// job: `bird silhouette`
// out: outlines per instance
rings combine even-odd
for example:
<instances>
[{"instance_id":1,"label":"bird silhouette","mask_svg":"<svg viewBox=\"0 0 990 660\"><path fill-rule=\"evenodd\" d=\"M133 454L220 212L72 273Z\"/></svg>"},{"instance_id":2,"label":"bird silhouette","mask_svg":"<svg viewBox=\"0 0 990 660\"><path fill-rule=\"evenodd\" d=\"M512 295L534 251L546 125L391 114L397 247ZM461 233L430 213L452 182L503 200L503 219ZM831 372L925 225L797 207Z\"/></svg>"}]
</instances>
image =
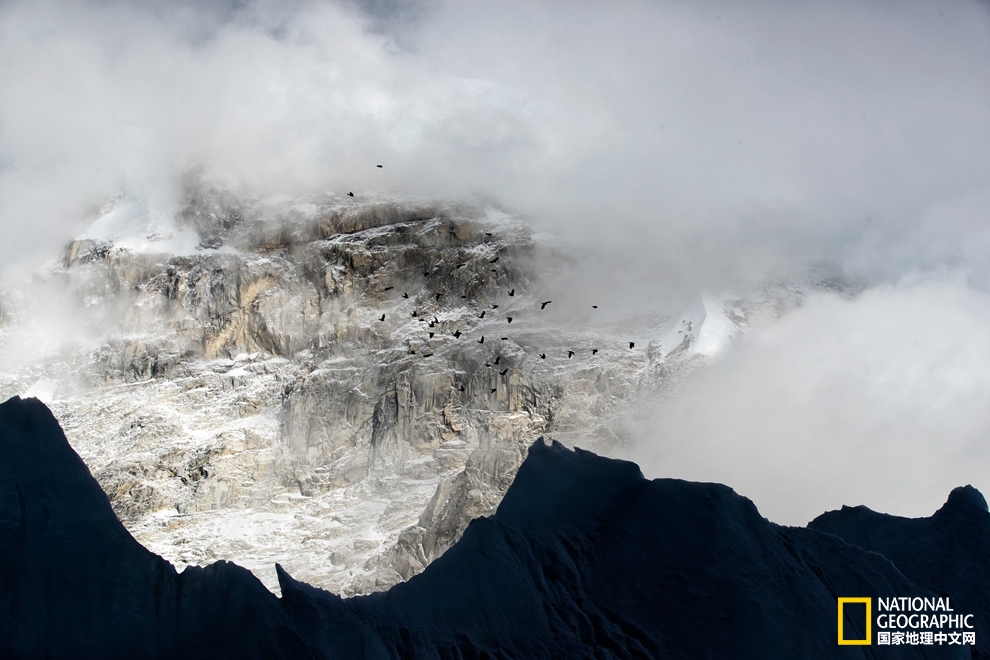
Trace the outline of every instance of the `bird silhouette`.
<instances>
[{"instance_id":1,"label":"bird silhouette","mask_svg":"<svg viewBox=\"0 0 990 660\"><path fill-rule=\"evenodd\" d=\"M468 264L464 263L460 263L462 264L459 264L455 267L458 269L465 267Z\"/></svg>"},{"instance_id":2,"label":"bird silhouette","mask_svg":"<svg viewBox=\"0 0 990 660\"><path fill-rule=\"evenodd\" d=\"M501 341L502 340L504 341L510 339L507 337L501 337Z\"/></svg>"},{"instance_id":3,"label":"bird silhouette","mask_svg":"<svg viewBox=\"0 0 990 660\"><path fill-rule=\"evenodd\" d=\"M498 308L500 306L496 304L493 304L492 307L493 310Z\"/></svg>"},{"instance_id":4,"label":"bird silhouette","mask_svg":"<svg viewBox=\"0 0 990 660\"><path fill-rule=\"evenodd\" d=\"M469 297L465 295L463 295L462 294L461 299L466 299Z\"/></svg>"},{"instance_id":5,"label":"bird silhouette","mask_svg":"<svg viewBox=\"0 0 990 660\"><path fill-rule=\"evenodd\" d=\"M439 301L441 299L442 295L441 293L437 293L436 296L436 300Z\"/></svg>"},{"instance_id":6,"label":"bird silhouette","mask_svg":"<svg viewBox=\"0 0 990 660\"><path fill-rule=\"evenodd\" d=\"M436 324L433 322L429 322L428 325L428 327L432 328L435 327Z\"/></svg>"},{"instance_id":7,"label":"bird silhouette","mask_svg":"<svg viewBox=\"0 0 990 660\"><path fill-rule=\"evenodd\" d=\"M599 349L592 349L592 354L595 355L597 354L598 350Z\"/></svg>"},{"instance_id":8,"label":"bird silhouette","mask_svg":"<svg viewBox=\"0 0 990 660\"><path fill-rule=\"evenodd\" d=\"M514 296L514 288L508 292L509 297Z\"/></svg>"},{"instance_id":9,"label":"bird silhouette","mask_svg":"<svg viewBox=\"0 0 990 660\"><path fill-rule=\"evenodd\" d=\"M540 353L539 355L541 359L546 359L546 354L544 353Z\"/></svg>"},{"instance_id":10,"label":"bird silhouette","mask_svg":"<svg viewBox=\"0 0 990 660\"><path fill-rule=\"evenodd\" d=\"M407 294L405 291L402 295L402 298L407 299L409 298L408 292Z\"/></svg>"},{"instance_id":11,"label":"bird silhouette","mask_svg":"<svg viewBox=\"0 0 990 660\"><path fill-rule=\"evenodd\" d=\"M458 330L454 332L453 335L455 338L459 338L460 337L462 333Z\"/></svg>"},{"instance_id":12,"label":"bird silhouette","mask_svg":"<svg viewBox=\"0 0 990 660\"><path fill-rule=\"evenodd\" d=\"M353 192L349 192L346 194L350 197L354 197L354 193Z\"/></svg>"},{"instance_id":13,"label":"bird silhouette","mask_svg":"<svg viewBox=\"0 0 990 660\"><path fill-rule=\"evenodd\" d=\"M483 310L480 315L479 318L484 318L485 314L485 311Z\"/></svg>"},{"instance_id":14,"label":"bird silhouette","mask_svg":"<svg viewBox=\"0 0 990 660\"><path fill-rule=\"evenodd\" d=\"M466 391L462 383L460 386L459 384L459 390L460 392L464 392Z\"/></svg>"},{"instance_id":15,"label":"bird silhouette","mask_svg":"<svg viewBox=\"0 0 990 660\"><path fill-rule=\"evenodd\" d=\"M498 262L500 257L497 257L489 261L489 263L494 264Z\"/></svg>"},{"instance_id":16,"label":"bird silhouette","mask_svg":"<svg viewBox=\"0 0 990 660\"><path fill-rule=\"evenodd\" d=\"M395 287L391 286L389 286L384 288L384 291L388 291L393 289Z\"/></svg>"},{"instance_id":17,"label":"bird silhouette","mask_svg":"<svg viewBox=\"0 0 990 660\"><path fill-rule=\"evenodd\" d=\"M629 348L632 349L634 348L635 344L635 342L629 342Z\"/></svg>"},{"instance_id":18,"label":"bird silhouette","mask_svg":"<svg viewBox=\"0 0 990 660\"><path fill-rule=\"evenodd\" d=\"M571 359L575 353L574 352L574 351L569 350L568 353L568 359Z\"/></svg>"},{"instance_id":19,"label":"bird silhouette","mask_svg":"<svg viewBox=\"0 0 990 660\"><path fill-rule=\"evenodd\" d=\"M553 301L546 301L541 304L541 310L545 309L547 305L551 303Z\"/></svg>"},{"instance_id":20,"label":"bird silhouette","mask_svg":"<svg viewBox=\"0 0 990 660\"><path fill-rule=\"evenodd\" d=\"M438 317L434 317L434 324L438 324L439 322L440 321L436 318Z\"/></svg>"},{"instance_id":21,"label":"bird silhouette","mask_svg":"<svg viewBox=\"0 0 990 660\"><path fill-rule=\"evenodd\" d=\"M510 325L512 323L513 317L507 317L507 320Z\"/></svg>"},{"instance_id":22,"label":"bird silhouette","mask_svg":"<svg viewBox=\"0 0 990 660\"><path fill-rule=\"evenodd\" d=\"M497 356L494 362L494 364L498 365L500 361L500 356Z\"/></svg>"},{"instance_id":23,"label":"bird silhouette","mask_svg":"<svg viewBox=\"0 0 990 660\"><path fill-rule=\"evenodd\" d=\"M414 310L411 315L413 316L411 317L417 317L417 315L418 315L416 310Z\"/></svg>"},{"instance_id":24,"label":"bird silhouette","mask_svg":"<svg viewBox=\"0 0 990 660\"><path fill-rule=\"evenodd\" d=\"M592 308L596 309L599 307L596 305L592 305Z\"/></svg>"},{"instance_id":25,"label":"bird silhouette","mask_svg":"<svg viewBox=\"0 0 990 660\"><path fill-rule=\"evenodd\" d=\"M385 314L382 314L379 320L381 321L385 321Z\"/></svg>"},{"instance_id":26,"label":"bird silhouette","mask_svg":"<svg viewBox=\"0 0 990 660\"><path fill-rule=\"evenodd\" d=\"M431 273L428 271L424 271L423 275L429 277Z\"/></svg>"},{"instance_id":27,"label":"bird silhouette","mask_svg":"<svg viewBox=\"0 0 990 660\"><path fill-rule=\"evenodd\" d=\"M433 332L429 332L429 338L433 338L435 333Z\"/></svg>"},{"instance_id":28,"label":"bird silhouette","mask_svg":"<svg viewBox=\"0 0 990 660\"><path fill-rule=\"evenodd\" d=\"M489 236L489 237L493 235L493 234L489 232L485 232L485 236Z\"/></svg>"},{"instance_id":29,"label":"bird silhouette","mask_svg":"<svg viewBox=\"0 0 990 660\"><path fill-rule=\"evenodd\" d=\"M507 374L508 370L508 368L506 368L506 369L500 372L499 372L501 376L505 376Z\"/></svg>"},{"instance_id":30,"label":"bird silhouette","mask_svg":"<svg viewBox=\"0 0 990 660\"><path fill-rule=\"evenodd\" d=\"M379 165L381 164L377 165L377 168L383 168L383 165Z\"/></svg>"},{"instance_id":31,"label":"bird silhouette","mask_svg":"<svg viewBox=\"0 0 990 660\"><path fill-rule=\"evenodd\" d=\"M491 272L496 273L497 273L499 272L495 269L491 269Z\"/></svg>"},{"instance_id":32,"label":"bird silhouette","mask_svg":"<svg viewBox=\"0 0 990 660\"><path fill-rule=\"evenodd\" d=\"M417 351L410 349L409 353L415 355Z\"/></svg>"},{"instance_id":33,"label":"bird silhouette","mask_svg":"<svg viewBox=\"0 0 990 660\"><path fill-rule=\"evenodd\" d=\"M478 344L479 343L483 344L484 342L484 336L483 336L478 340Z\"/></svg>"},{"instance_id":34,"label":"bird silhouette","mask_svg":"<svg viewBox=\"0 0 990 660\"><path fill-rule=\"evenodd\" d=\"M491 391L492 395L493 394L497 392L497 388L492 388Z\"/></svg>"},{"instance_id":35,"label":"bird silhouette","mask_svg":"<svg viewBox=\"0 0 990 660\"><path fill-rule=\"evenodd\" d=\"M493 366L491 364L486 362L485 365L486 368L489 368Z\"/></svg>"}]
</instances>

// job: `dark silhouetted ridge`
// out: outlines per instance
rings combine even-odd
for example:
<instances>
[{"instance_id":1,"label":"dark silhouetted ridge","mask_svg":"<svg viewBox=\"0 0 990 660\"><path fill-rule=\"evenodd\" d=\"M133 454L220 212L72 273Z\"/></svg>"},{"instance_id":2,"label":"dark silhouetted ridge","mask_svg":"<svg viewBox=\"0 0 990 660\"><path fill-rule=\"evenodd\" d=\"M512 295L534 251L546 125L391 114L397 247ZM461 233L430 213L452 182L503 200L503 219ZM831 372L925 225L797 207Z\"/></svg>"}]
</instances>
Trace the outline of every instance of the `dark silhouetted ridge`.
<instances>
[{"instance_id":1,"label":"dark silhouetted ridge","mask_svg":"<svg viewBox=\"0 0 990 660\"><path fill-rule=\"evenodd\" d=\"M969 485L953 489L944 505L929 518L911 519L875 512L866 507L844 507L840 510L826 513L809 523L809 528L832 534L855 546L884 555L911 581L940 595L950 597L954 611L975 614L977 649L981 654L972 657L990 658L990 515L985 497L976 489ZM911 594L899 593L886 595L906 596Z\"/></svg>"},{"instance_id":2,"label":"dark silhouetted ridge","mask_svg":"<svg viewBox=\"0 0 990 660\"><path fill-rule=\"evenodd\" d=\"M537 440L494 516L473 520L461 539L422 573L384 593L346 599L299 582L277 567L283 597L277 599L249 572L225 561L177 574L171 565L141 547L115 518L107 498L68 443L51 413L38 400L13 398L0 406L0 658L324 658L328 659L447 658L978 658L989 613L985 601L990 520L983 497L972 487L954 490L946 505L930 519L907 520L853 507L823 515L807 528L782 528L764 519L752 503L725 486L666 479L646 480L636 465ZM951 596L957 609L974 613L980 624L977 647L839 646L835 643L837 596ZM851 623L847 636L863 634Z\"/></svg>"}]
</instances>

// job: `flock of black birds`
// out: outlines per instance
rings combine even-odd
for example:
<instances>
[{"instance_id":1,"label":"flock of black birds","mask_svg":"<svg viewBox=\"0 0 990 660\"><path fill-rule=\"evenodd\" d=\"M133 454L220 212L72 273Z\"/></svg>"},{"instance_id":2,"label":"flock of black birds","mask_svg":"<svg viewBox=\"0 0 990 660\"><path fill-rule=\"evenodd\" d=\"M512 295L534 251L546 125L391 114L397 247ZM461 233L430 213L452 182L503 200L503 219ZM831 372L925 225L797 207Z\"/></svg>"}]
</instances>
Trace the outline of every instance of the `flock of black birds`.
<instances>
[{"instance_id":1,"label":"flock of black birds","mask_svg":"<svg viewBox=\"0 0 990 660\"><path fill-rule=\"evenodd\" d=\"M431 321L428 317L420 315L420 310L412 310L411 317L416 318L421 322L427 323L429 339L433 339L438 332L437 328L440 324L439 319L434 315ZM509 371L508 367L498 370L502 356L497 354L493 362L486 362L485 367L495 369L498 376L505 377ZM484 308L477 317L483 320L488 312L499 309L499 304L493 303L490 310ZM464 334L458 328L449 334L454 340L458 339ZM540 301L540 310L544 312L553 300ZM567 359L573 359L578 353L574 350L566 350ZM420 352L419 355L424 358L433 357L433 352ZM486 344L486 335L481 335L476 341L480 344ZM541 360L547 360L547 352L541 352L537 354ZM515 297L515 287L506 291L509 297ZM435 299L438 303L444 296L440 293L435 293ZM401 299L410 299L409 292L402 292ZM428 277L434 273L425 268L423 276ZM591 348L591 355L595 356L599 352L599 348ZM506 315L507 324L513 323L514 317ZM463 384L457 384L457 389L462 392L466 391ZM469 264L460 262L455 269L461 269ZM382 314L377 320L381 322L386 321L386 315ZM497 256L488 263L495 264L501 258ZM634 349L636 342L629 342L629 349ZM508 341L510 337L502 336L499 341ZM410 348L409 353L415 355L417 350ZM389 291L395 287L384 287L384 291ZM489 391L494 395L497 391L496 387ZM598 309L598 305L592 305L592 309ZM485 236L492 236L487 231ZM461 299L468 299L465 294ZM492 268L492 272L499 272Z\"/></svg>"},{"instance_id":2,"label":"flock of black birds","mask_svg":"<svg viewBox=\"0 0 990 660\"><path fill-rule=\"evenodd\" d=\"M431 321L419 316L418 310L412 310L411 316L427 323L429 328L434 328L441 322L435 315ZM486 363L484 367L491 368L500 363L501 355L497 355L493 363ZM548 300L540 303L540 311L544 310L554 301ZM455 330L450 335L455 339L459 339L463 333L459 330ZM567 358L572 359L577 353L573 350L567 350ZM499 376L506 376L510 369L506 368L498 372ZM482 310L478 318L484 320L487 310ZM485 344L485 334L476 341L480 344ZM515 288L508 290L508 296L515 296ZM421 353L422 358L431 357L434 353ZM592 348L590 353L596 356L600 349ZM546 353L540 352L539 357L544 360L548 358ZM443 294L437 293L435 297L437 302L442 299ZM433 339L436 333L428 330L429 339ZM386 315L382 314L378 320L383 323L386 319ZM514 318L510 316L506 316L507 323L511 324ZM410 294L403 292L401 298L408 299ZM496 257L488 262L497 263L500 257ZM499 304L492 304L492 310L499 309ZM462 263L455 268L461 269L468 264ZM629 348L633 350L635 343L629 341ZM424 276L431 276L431 271L424 271ZM394 286L384 287L384 291L392 290ZM510 337L500 337L500 341L507 341ZM410 354L416 355L416 350L410 349ZM459 391L465 391L463 385L459 385ZM490 393L496 393L498 388L493 388ZM598 309L598 305L592 305L592 309ZM491 233L486 232L486 236L491 236ZM469 296L461 296L463 300Z\"/></svg>"},{"instance_id":3,"label":"flock of black birds","mask_svg":"<svg viewBox=\"0 0 990 660\"><path fill-rule=\"evenodd\" d=\"M429 328L435 328L440 322L435 315L432 321L419 316L418 310L413 310L411 316L427 323ZM498 355L493 363L486 363L485 367L494 368L499 364L502 355ZM548 300L540 303L540 311L544 310L554 301ZM497 255L492 259L488 260L489 265L497 265L501 256ZM455 339L459 339L463 332L456 330L450 334ZM567 358L572 359L577 353L573 350L567 350ZM424 278L433 275L428 266L424 270ZM507 375L509 368L496 372L503 377ZM507 291L509 297L515 297L515 287ZM457 264L456 269L462 269L469 264L465 262ZM434 296L438 303L444 295L438 292ZM480 344L485 344L485 336L483 335L476 341ZM428 331L429 339L434 339L436 331ZM547 360L547 354L543 352L537 354L543 360ZM484 319L487 310L482 310L478 319ZM383 323L386 319L386 315L382 314L377 320ZM635 349L635 342L629 341L629 350ZM422 353L421 356L425 358L432 357L433 353ZM591 354L596 356L600 349L592 348ZM403 292L401 296L405 300L410 297L407 292ZM506 316L507 323L512 324L513 316ZM382 289L386 292L392 290L394 286L389 286ZM485 237L493 237L492 232L484 232ZM492 304L492 310L499 309L499 304ZM454 235L457 229L450 227L449 232ZM462 384L458 386L459 391L464 392L465 388ZM347 192L348 197L355 197L354 192ZM507 341L510 337L501 337L500 341ZM498 270L493 267L490 271L497 274ZM492 388L490 393L495 394L498 389ZM462 295L460 299L468 299L468 295ZM410 354L416 354L415 349L410 349ZM592 309L598 309L598 305L592 305ZM379 163L376 168L384 168Z\"/></svg>"}]
</instances>

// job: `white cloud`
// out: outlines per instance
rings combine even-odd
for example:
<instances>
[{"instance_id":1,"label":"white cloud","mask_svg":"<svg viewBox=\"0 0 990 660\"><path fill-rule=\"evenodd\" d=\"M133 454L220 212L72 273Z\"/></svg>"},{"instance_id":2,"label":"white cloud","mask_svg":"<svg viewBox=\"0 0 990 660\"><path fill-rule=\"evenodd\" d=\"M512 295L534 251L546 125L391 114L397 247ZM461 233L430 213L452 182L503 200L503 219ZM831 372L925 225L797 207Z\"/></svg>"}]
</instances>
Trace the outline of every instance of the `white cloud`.
<instances>
[{"instance_id":1,"label":"white cloud","mask_svg":"<svg viewBox=\"0 0 990 660\"><path fill-rule=\"evenodd\" d=\"M990 139L990 83L984 74L990 41L988 10L976 2L833 3L671 3L437 2L399 13L387 3L367 3L375 12L361 13L360 4L255 2L213 6L80 2L5 2L0 9L0 224L9 238L0 250L3 264L34 249L46 254L76 231L86 213L117 189L152 198L175 197L182 173L195 165L262 191L394 189L422 194L480 193L551 225L577 244L616 243L644 268L657 259L688 281L728 276L759 277L769 269L801 268L818 259L836 260L866 278L895 280L906 264L943 261L944 245L932 252L923 228L932 210L969 202L975 224L986 226ZM984 240L954 264L983 278L987 254ZM883 257L893 244L904 260ZM652 243L652 254L633 248Z\"/></svg>"},{"instance_id":2,"label":"white cloud","mask_svg":"<svg viewBox=\"0 0 990 660\"><path fill-rule=\"evenodd\" d=\"M727 483L755 501L765 515L778 522L801 525L826 510L856 503L899 515L931 515L953 487L970 483L990 493L990 406L990 296L972 291L959 279L936 278L870 290L853 299L819 294L778 322L754 330L708 368L695 373L676 398L635 427L637 440L630 451L648 475Z\"/></svg>"}]
</instances>

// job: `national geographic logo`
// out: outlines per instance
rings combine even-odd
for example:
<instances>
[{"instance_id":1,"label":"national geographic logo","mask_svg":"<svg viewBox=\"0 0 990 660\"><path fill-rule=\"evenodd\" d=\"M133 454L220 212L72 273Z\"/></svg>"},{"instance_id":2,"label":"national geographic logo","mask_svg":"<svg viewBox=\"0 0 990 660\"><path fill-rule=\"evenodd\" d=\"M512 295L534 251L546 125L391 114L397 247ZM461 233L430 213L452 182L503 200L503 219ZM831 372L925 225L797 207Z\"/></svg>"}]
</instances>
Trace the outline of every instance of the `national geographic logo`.
<instances>
[{"instance_id":1,"label":"national geographic logo","mask_svg":"<svg viewBox=\"0 0 990 660\"><path fill-rule=\"evenodd\" d=\"M875 618L876 644L896 646L975 645L975 633L972 614L955 613L948 598L898 597L878 597ZM873 597L839 597L837 601L838 621L837 619L838 645L873 645L874 613Z\"/></svg>"},{"instance_id":2,"label":"national geographic logo","mask_svg":"<svg viewBox=\"0 0 990 660\"><path fill-rule=\"evenodd\" d=\"M871 630L871 624L872 618L871 614L872 604L872 599L869 597L839 597L838 602L838 645L871 645L872 641ZM845 617L845 605L848 603L860 603L865 604L865 637L862 639L845 639L845 633L844 623Z\"/></svg>"}]
</instances>

